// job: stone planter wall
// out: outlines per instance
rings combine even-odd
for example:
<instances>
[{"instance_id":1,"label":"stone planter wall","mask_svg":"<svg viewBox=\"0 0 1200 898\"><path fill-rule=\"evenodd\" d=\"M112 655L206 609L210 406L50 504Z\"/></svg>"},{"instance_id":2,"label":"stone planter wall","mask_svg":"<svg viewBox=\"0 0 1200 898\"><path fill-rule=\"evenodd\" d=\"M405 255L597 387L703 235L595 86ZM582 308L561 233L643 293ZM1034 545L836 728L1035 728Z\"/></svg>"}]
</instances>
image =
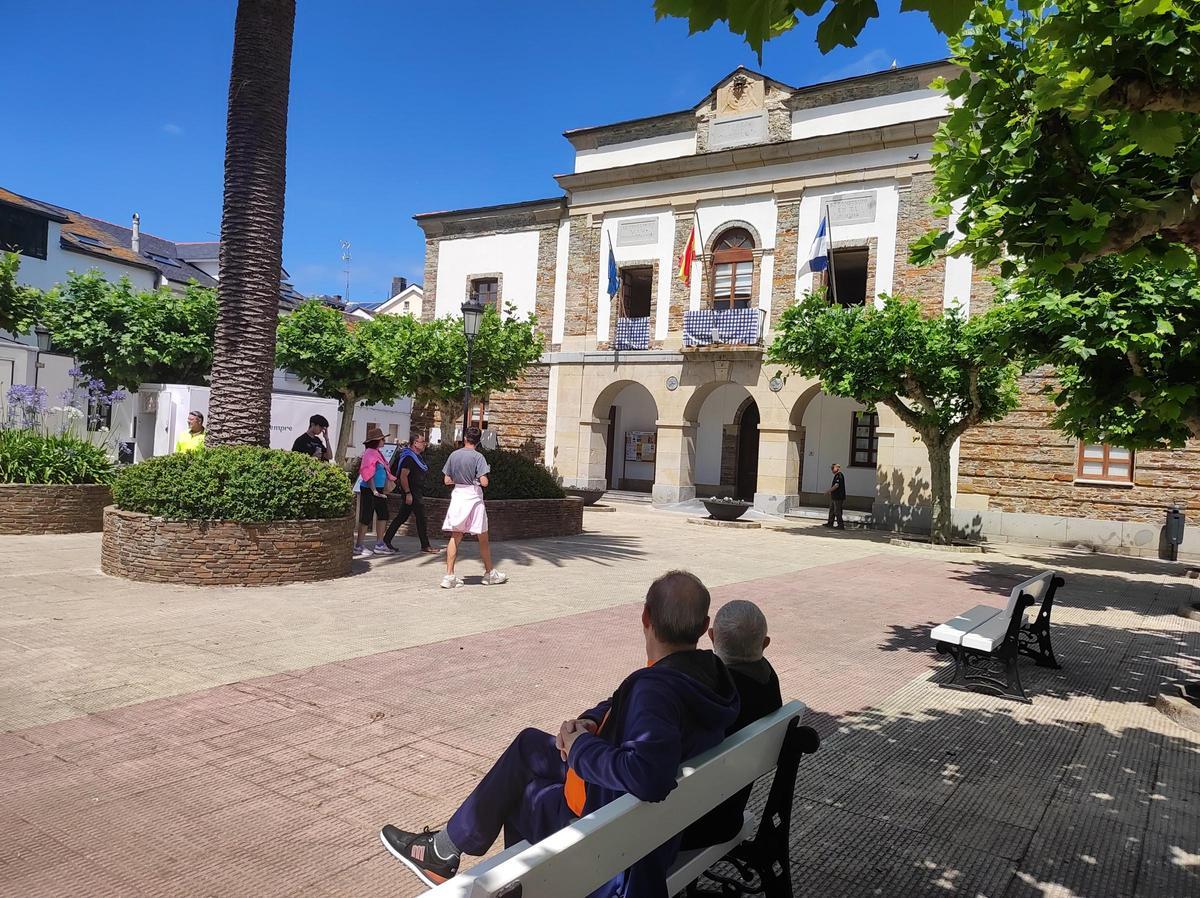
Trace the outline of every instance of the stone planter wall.
<instances>
[{"instance_id":1,"label":"stone planter wall","mask_svg":"<svg viewBox=\"0 0 1200 898\"><path fill-rule=\"evenodd\" d=\"M110 487L98 484L54 485L0 484L0 535L97 532L103 529L103 515L105 507L112 502Z\"/></svg>"},{"instance_id":2,"label":"stone planter wall","mask_svg":"<svg viewBox=\"0 0 1200 898\"><path fill-rule=\"evenodd\" d=\"M490 540L497 541L572 535L583 532L583 500L575 496L562 499L486 500ZM450 500L426 497L424 501L431 539L439 536ZM389 497L389 510L393 516L399 512L402 499L394 495ZM416 536L415 519L411 517L401 530L404 535Z\"/></svg>"},{"instance_id":3,"label":"stone planter wall","mask_svg":"<svg viewBox=\"0 0 1200 898\"><path fill-rule=\"evenodd\" d=\"M237 585L254 586L332 579L350 574L353 518L267 522L246 524L224 521L171 521L110 506L105 509L101 569L108 574L134 580L201 585Z\"/></svg>"}]
</instances>

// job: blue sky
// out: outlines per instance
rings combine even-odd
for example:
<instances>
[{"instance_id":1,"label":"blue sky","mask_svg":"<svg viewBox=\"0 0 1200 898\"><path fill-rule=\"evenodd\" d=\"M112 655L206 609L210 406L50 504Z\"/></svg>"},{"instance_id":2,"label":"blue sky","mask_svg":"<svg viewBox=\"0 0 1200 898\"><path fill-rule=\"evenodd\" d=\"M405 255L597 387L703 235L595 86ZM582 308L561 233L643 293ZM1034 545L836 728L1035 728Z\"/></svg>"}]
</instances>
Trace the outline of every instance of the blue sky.
<instances>
[{"instance_id":1,"label":"blue sky","mask_svg":"<svg viewBox=\"0 0 1200 898\"><path fill-rule=\"evenodd\" d=\"M351 299L362 301L384 298L393 275L423 278L423 237L410 216L419 212L539 198L560 193L552 176L572 168L571 149L562 130L689 108L738 63L760 69L754 55L722 26L690 38L683 20L654 21L652 0L523 0L516 2L417 3L398 0L299 0L293 60L284 262L303 293L345 293L339 241L351 241ZM6 138L0 142L0 187L126 225L137 210L144 230L177 241L217 239L220 220L225 113L235 0L62 0L41 4L0 2L6 27ZM761 70L786 83L807 84L945 56L945 43L923 15L891 13L869 25L858 47L819 55L810 21L767 46Z\"/></svg>"}]
</instances>

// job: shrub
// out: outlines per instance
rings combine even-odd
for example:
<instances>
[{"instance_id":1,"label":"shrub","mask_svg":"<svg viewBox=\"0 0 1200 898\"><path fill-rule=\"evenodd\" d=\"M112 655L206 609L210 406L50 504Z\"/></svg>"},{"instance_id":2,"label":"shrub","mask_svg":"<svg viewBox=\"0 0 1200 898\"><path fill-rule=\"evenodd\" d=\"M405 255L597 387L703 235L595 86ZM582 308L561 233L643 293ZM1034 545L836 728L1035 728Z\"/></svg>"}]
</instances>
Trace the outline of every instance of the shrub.
<instances>
[{"instance_id":1,"label":"shrub","mask_svg":"<svg viewBox=\"0 0 1200 898\"><path fill-rule=\"evenodd\" d=\"M500 450L480 450L490 464L489 485L485 493L487 499L538 499L563 498L566 494L543 465L516 451ZM430 471L424 482L423 494L428 496L444 498L449 496L452 489L444 485L441 472L451 448L443 445L432 445L423 454Z\"/></svg>"},{"instance_id":2,"label":"shrub","mask_svg":"<svg viewBox=\"0 0 1200 898\"><path fill-rule=\"evenodd\" d=\"M122 470L113 485L114 500L119 508L177 520L225 520L239 522L338 518L348 513L352 497L351 485L345 474L336 467L299 453L253 447L214 447L153 458Z\"/></svg>"},{"instance_id":3,"label":"shrub","mask_svg":"<svg viewBox=\"0 0 1200 898\"><path fill-rule=\"evenodd\" d=\"M115 467L105 448L69 434L44 434L35 429L0 429L0 483L59 485L110 483L115 475Z\"/></svg>"}]
</instances>

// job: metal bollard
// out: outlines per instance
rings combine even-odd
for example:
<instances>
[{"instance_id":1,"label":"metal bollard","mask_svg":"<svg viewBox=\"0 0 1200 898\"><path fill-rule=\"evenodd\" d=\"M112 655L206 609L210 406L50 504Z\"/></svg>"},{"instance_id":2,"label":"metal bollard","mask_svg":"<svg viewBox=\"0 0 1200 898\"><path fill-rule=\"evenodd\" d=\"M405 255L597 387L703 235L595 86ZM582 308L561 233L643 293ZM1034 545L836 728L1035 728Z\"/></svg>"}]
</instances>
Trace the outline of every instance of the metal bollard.
<instances>
[{"instance_id":1,"label":"metal bollard","mask_svg":"<svg viewBox=\"0 0 1200 898\"><path fill-rule=\"evenodd\" d=\"M1183 513L1175 503L1167 510L1165 526L1165 536L1168 543L1171 547L1171 561L1178 561L1179 546L1183 541L1185 525L1185 518Z\"/></svg>"}]
</instances>

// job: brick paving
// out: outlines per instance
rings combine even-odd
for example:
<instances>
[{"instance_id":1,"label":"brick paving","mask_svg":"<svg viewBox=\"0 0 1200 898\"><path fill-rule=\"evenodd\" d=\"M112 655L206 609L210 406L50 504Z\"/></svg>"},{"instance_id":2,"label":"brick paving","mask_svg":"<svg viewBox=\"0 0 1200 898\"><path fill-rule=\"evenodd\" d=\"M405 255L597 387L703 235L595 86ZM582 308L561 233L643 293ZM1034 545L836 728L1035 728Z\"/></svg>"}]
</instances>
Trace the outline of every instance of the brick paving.
<instances>
[{"instance_id":1,"label":"brick paving","mask_svg":"<svg viewBox=\"0 0 1200 898\"><path fill-rule=\"evenodd\" d=\"M1147 705L1163 680L1200 667L1200 624L1170 614L1191 595L1191 586L1148 563L1086 557L956 557L912 552L800 530L738 543L788 556L789 570L766 576L756 558L725 557L715 599L754 598L769 616L774 641L769 651L787 697L803 698L826 743L801 769L794 814L793 867L798 894L844 896L932 894L1016 898L1031 896L1195 896L1200 891L1200 740ZM555 726L565 716L593 703L642 660L637 615L623 571L603 580L584 555L562 552L558 566L534 558L524 576L594 584L586 596L560 596L539 580L530 591L548 606L493 609L494 602L516 602L520 589L466 591L386 608L388 630L403 630L404 615L414 617L412 642L369 653L358 638L336 651L301 627L292 658L335 657L289 667L282 645L269 655L252 643L226 650L231 663L279 664L278 672L193 691L164 686L158 698L122 706L120 689L98 712L57 719L63 697L51 684L57 664L86 681L85 645L43 645L34 663L0 692L0 713L14 721L13 695L50 710L49 721L0 734L0 895L407 896L420 893L415 880L379 849L375 833L382 821L435 825L443 821L521 725ZM947 668L929 649L928 627L979 601L995 601L1018 577L1050 564L1064 569L1068 580L1055 611L1054 638L1063 671L1021 668L1031 705L939 688ZM202 620L220 634L227 609L244 616L247 591L193 590L171 593L188 608L177 628ZM105 596L65 583L61 609L89 600L94 617L115 617L134 633L162 635L161 621L128 617ZM659 516L660 539L678 539L676 557L631 566L716 565L687 547L702 529ZM345 586L323 594L304 586L287 593L304 621L315 604L341 600L352 618L363 612ZM428 620L479 597L473 624L445 633ZM117 679L115 661L93 653L100 670ZM345 581L379 584L381 570ZM605 515L619 530L637 515ZM2 640L19 630L0 617Z\"/></svg>"}]
</instances>

